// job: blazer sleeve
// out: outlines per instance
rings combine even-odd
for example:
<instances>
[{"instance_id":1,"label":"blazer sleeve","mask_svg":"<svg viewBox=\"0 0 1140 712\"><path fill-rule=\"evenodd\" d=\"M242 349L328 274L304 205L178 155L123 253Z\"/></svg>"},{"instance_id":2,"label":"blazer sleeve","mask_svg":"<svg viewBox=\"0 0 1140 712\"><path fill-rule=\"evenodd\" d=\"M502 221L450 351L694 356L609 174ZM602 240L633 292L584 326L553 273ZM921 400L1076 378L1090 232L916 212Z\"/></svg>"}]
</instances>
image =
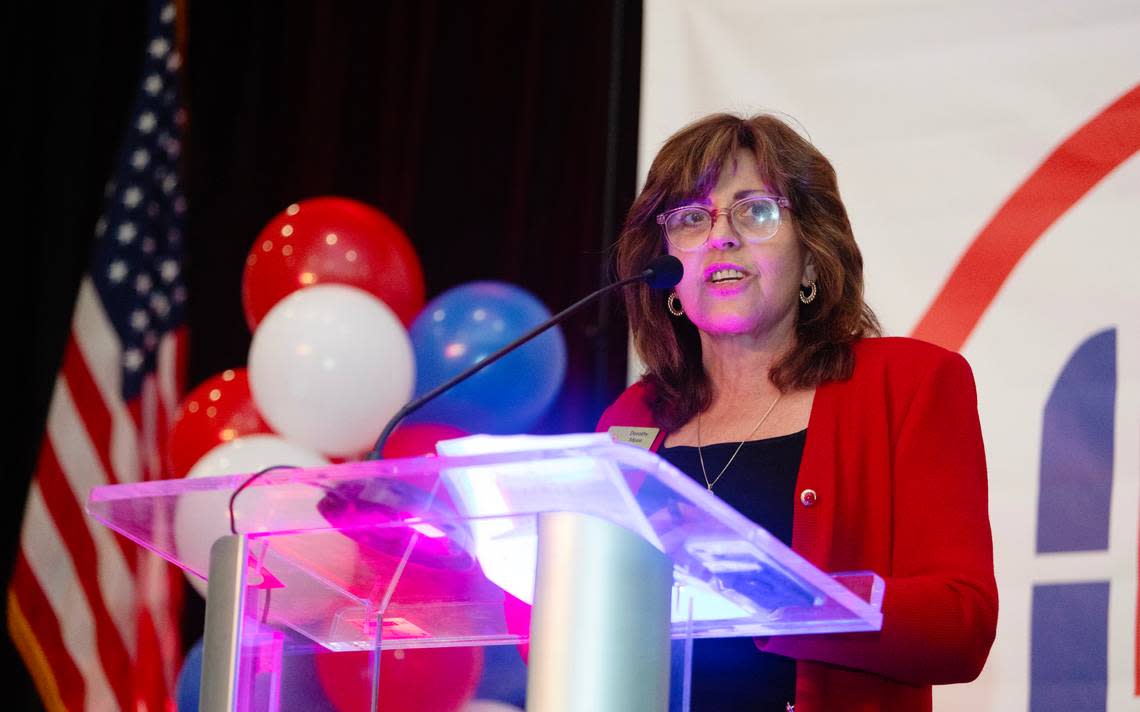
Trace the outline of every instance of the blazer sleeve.
<instances>
[{"instance_id":1,"label":"blazer sleeve","mask_svg":"<svg viewBox=\"0 0 1140 712\"><path fill-rule=\"evenodd\" d=\"M899 681L919 685L965 682L978 677L995 637L998 601L993 569L992 539L988 515L986 470L973 374L961 355L947 353L921 381L901 421L893 451L891 576L885 578L882 631L875 633L775 637L756 641L761 649L799 659L813 660L876 673Z\"/></svg>"}]
</instances>

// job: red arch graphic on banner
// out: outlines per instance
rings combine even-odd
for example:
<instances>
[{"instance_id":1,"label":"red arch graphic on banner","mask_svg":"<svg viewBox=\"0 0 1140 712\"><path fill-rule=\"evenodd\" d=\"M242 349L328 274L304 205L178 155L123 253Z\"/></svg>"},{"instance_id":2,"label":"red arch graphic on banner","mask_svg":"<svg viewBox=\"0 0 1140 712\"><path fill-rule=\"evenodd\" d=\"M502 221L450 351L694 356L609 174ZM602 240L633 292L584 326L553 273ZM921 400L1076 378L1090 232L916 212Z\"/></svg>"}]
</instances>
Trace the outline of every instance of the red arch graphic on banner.
<instances>
[{"instance_id":1,"label":"red arch graphic on banner","mask_svg":"<svg viewBox=\"0 0 1140 712\"><path fill-rule=\"evenodd\" d=\"M1140 149L1140 85L1137 85L1081 127L1056 148L1007 200L968 247L912 333L914 337L935 343L952 350L960 350L1016 265L1047 229L1101 180Z\"/></svg>"}]
</instances>

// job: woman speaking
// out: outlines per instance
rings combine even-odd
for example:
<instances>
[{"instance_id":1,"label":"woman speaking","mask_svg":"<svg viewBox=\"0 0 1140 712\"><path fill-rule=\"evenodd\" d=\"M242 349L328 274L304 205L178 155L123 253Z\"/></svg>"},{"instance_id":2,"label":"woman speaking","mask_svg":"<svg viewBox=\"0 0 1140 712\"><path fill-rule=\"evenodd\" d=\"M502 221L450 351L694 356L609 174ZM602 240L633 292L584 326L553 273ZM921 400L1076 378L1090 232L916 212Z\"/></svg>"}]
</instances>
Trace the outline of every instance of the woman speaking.
<instances>
[{"instance_id":1,"label":"woman speaking","mask_svg":"<svg viewBox=\"0 0 1140 712\"><path fill-rule=\"evenodd\" d=\"M632 206L616 248L619 277L631 276L663 251L678 257L685 267L682 281L666 296L642 286L626 298L632 334L647 371L604 413L598 429L622 426L659 428L652 450L825 571L873 570L885 578L881 632L698 641L693 655L693 710L704 710L861 710L929 710L932 685L968 681L979 675L994 637L997 611L984 456L972 372L962 356L913 339L880 337L879 324L863 297L862 262L830 163L816 148L777 118L765 115L748 118L719 114L694 122L667 140L651 166L644 188Z\"/></svg>"}]
</instances>

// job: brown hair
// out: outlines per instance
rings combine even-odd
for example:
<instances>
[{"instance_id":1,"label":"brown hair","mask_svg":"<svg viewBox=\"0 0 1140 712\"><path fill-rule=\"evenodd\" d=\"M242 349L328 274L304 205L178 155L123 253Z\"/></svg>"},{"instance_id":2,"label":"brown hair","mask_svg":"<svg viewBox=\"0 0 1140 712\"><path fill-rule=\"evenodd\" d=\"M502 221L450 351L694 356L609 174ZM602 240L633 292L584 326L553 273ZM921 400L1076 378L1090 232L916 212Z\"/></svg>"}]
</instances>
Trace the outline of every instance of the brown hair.
<instances>
[{"instance_id":1,"label":"brown hair","mask_svg":"<svg viewBox=\"0 0 1140 712\"><path fill-rule=\"evenodd\" d=\"M818 297L809 305L800 305L796 328L797 344L770 369L769 377L780 390L815 387L827 381L848 379L854 367L852 344L861 337L880 334L880 325L863 298L862 259L840 196L833 166L813 145L779 119L766 114L745 118L717 113L690 124L668 139L652 163L645 185L631 207L616 246L616 268L621 278L639 273L650 259L665 252L665 241L655 216L671 207L708 194L715 185L723 167L741 148L753 152L767 188L788 199L797 238L813 257L817 270ZM713 390L703 369L700 341L696 327L686 318L671 318L666 308L667 293L656 291L643 284L626 291L626 303L635 344L647 368L646 379L652 387L649 406L658 422L668 429L677 429L711 404Z\"/></svg>"}]
</instances>

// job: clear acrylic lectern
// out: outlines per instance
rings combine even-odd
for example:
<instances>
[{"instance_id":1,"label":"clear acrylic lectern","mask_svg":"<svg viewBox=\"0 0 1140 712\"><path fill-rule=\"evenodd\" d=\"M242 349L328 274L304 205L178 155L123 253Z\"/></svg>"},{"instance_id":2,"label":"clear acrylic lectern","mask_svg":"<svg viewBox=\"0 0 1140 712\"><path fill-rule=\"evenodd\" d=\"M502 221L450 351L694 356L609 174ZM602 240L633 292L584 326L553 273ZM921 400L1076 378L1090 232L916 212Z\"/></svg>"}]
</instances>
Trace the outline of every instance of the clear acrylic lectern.
<instances>
[{"instance_id":1,"label":"clear acrylic lectern","mask_svg":"<svg viewBox=\"0 0 1140 712\"><path fill-rule=\"evenodd\" d=\"M883 581L872 572L822 573L765 531L649 451L613 442L604 433L555 436L477 436L439 443L440 456L270 471L242 491L233 502L235 535L189 546L174 535L180 512L216 510L228 517L230 495L249 475L115 485L93 489L86 510L97 520L209 582L201 709L254 711L290 709L288 695L280 695L283 660L298 654L529 643L527 710L682 710L677 689L669 702L670 640L879 630Z\"/></svg>"}]
</instances>

